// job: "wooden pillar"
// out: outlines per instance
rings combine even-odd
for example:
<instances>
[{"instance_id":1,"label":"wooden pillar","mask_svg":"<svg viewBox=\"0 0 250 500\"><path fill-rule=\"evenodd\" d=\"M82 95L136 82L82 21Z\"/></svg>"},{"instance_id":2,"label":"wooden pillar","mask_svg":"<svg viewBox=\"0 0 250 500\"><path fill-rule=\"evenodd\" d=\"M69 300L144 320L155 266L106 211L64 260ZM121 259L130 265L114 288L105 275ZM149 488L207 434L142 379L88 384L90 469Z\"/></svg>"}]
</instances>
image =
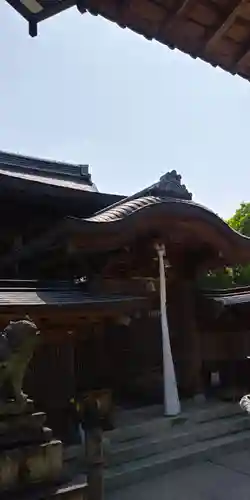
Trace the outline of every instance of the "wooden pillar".
<instances>
[{"instance_id":1,"label":"wooden pillar","mask_svg":"<svg viewBox=\"0 0 250 500\"><path fill-rule=\"evenodd\" d=\"M52 337L53 331L50 336L45 334L27 374L26 380L25 389L35 400L38 408L44 408L47 414L49 426L53 428L55 435L61 439L66 440L70 439L70 426L71 428L70 416L68 412L69 403L75 392L74 355L74 335L63 330L61 337Z\"/></svg>"},{"instance_id":2,"label":"wooden pillar","mask_svg":"<svg viewBox=\"0 0 250 500\"><path fill-rule=\"evenodd\" d=\"M174 354L176 358L178 377L178 384L183 395L190 397L195 397L203 395L202 364L201 339L196 323L195 296L194 281L182 274L175 268L170 268L169 273L167 286L168 290L168 306L170 330L173 336L174 350Z\"/></svg>"},{"instance_id":3,"label":"wooden pillar","mask_svg":"<svg viewBox=\"0 0 250 500\"><path fill-rule=\"evenodd\" d=\"M94 427L85 427L85 438L86 454L87 472L88 494L88 500L104 500L104 469L103 446L103 432L100 426L96 426Z\"/></svg>"},{"instance_id":4,"label":"wooden pillar","mask_svg":"<svg viewBox=\"0 0 250 500\"><path fill-rule=\"evenodd\" d=\"M77 402L77 410L79 419L84 427L85 435L85 454L87 469L88 497L88 500L104 500L104 467L103 444L103 438L102 419L105 414L105 405L100 397L92 393L85 397L84 397Z\"/></svg>"}]
</instances>

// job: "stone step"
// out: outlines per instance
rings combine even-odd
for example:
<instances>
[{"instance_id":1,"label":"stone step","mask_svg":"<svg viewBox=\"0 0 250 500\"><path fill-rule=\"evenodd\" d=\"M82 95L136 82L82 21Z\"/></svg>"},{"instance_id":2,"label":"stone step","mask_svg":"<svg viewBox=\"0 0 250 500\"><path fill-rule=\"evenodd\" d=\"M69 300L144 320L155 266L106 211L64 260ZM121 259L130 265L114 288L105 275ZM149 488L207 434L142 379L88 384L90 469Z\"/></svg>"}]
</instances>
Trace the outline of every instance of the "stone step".
<instances>
[{"instance_id":1,"label":"stone step","mask_svg":"<svg viewBox=\"0 0 250 500\"><path fill-rule=\"evenodd\" d=\"M216 400L202 403L196 402L193 400L188 400L181 403L181 409L182 407L181 415L186 417L191 415L197 421L201 421L210 420L218 418L222 418L231 414L236 414L241 412L239 405L233 402L220 402ZM134 426L143 422L147 422L155 418L161 418L164 414L164 409L163 405L153 405L151 406L125 410L116 412L116 420L120 428L130 425ZM130 424L127 423L129 420Z\"/></svg>"},{"instance_id":2,"label":"stone step","mask_svg":"<svg viewBox=\"0 0 250 500\"><path fill-rule=\"evenodd\" d=\"M110 443L116 444L130 441L132 442L147 436L151 434L153 435L167 431L171 431L174 427L181 426L187 421L186 417L181 416L172 418L165 417L155 418L148 421L137 424L133 426L131 425L121 428L117 428L111 431L106 432L105 436Z\"/></svg>"},{"instance_id":3,"label":"stone step","mask_svg":"<svg viewBox=\"0 0 250 500\"><path fill-rule=\"evenodd\" d=\"M143 420L148 420L159 417L163 415L164 411L163 405L149 405L144 407L124 409L116 407L116 421L119 427L126 425L127 421L131 422L131 425L136 425L134 424L139 423Z\"/></svg>"},{"instance_id":4,"label":"stone step","mask_svg":"<svg viewBox=\"0 0 250 500\"><path fill-rule=\"evenodd\" d=\"M220 403L222 404L211 405L211 407L208 405L198 410L193 406L188 412L184 412L184 415L187 415L189 419L197 423L210 422L215 420L227 418L232 417L236 415L242 414L242 410L238 403Z\"/></svg>"},{"instance_id":5,"label":"stone step","mask_svg":"<svg viewBox=\"0 0 250 500\"><path fill-rule=\"evenodd\" d=\"M166 417L162 416L153 418L134 425L132 423L105 433L105 435L111 443L119 443L136 440L149 435L150 433L155 436L157 432L159 434L168 430L173 430L173 428L182 427L185 423L189 424L191 422L198 424L233 417L243 413L238 404L222 403L221 404L205 405L201 408L197 407L193 404L190 408L187 406L183 408L183 412L178 417Z\"/></svg>"},{"instance_id":6,"label":"stone step","mask_svg":"<svg viewBox=\"0 0 250 500\"><path fill-rule=\"evenodd\" d=\"M107 443L107 438L104 439L104 453L106 466L110 468L135 460L148 457L184 447L198 442L207 441L220 437L239 433L244 430L250 429L250 416L243 414L232 417L218 420L197 425L193 422L180 426L175 429L169 429L160 433L150 434L131 441L116 442ZM64 463L68 471L79 471L84 470L84 446L78 445L64 449Z\"/></svg>"},{"instance_id":7,"label":"stone step","mask_svg":"<svg viewBox=\"0 0 250 500\"><path fill-rule=\"evenodd\" d=\"M44 500L88 500L87 491L87 484L83 477L80 481L76 479L72 483L65 485L59 487L56 491L47 496L42 499Z\"/></svg>"},{"instance_id":8,"label":"stone step","mask_svg":"<svg viewBox=\"0 0 250 500\"><path fill-rule=\"evenodd\" d=\"M189 428L185 427L179 430L164 433L152 436L152 435L135 440L116 444L111 443L110 448L106 450L106 462L109 467L138 459L144 457L161 453L190 445L196 442L209 440L230 434L234 434L243 430L250 429L250 417L243 415L230 419L197 425L190 425Z\"/></svg>"},{"instance_id":9,"label":"stone step","mask_svg":"<svg viewBox=\"0 0 250 500\"><path fill-rule=\"evenodd\" d=\"M127 425L105 433L104 440L104 454L107 464L107 468L105 472L107 487L114 488L124 486L159 473L186 465L191 461L206 458L211 451L241 449L250 443L250 417L242 412L238 404L224 403L207 404L202 407L193 405L189 408L184 408L182 414L176 418L159 417L157 411L153 412L150 420L142 420L143 410L135 415L141 417L141 423ZM75 446L66 450L64 456L67 468L79 473L84 470L84 446Z\"/></svg>"},{"instance_id":10,"label":"stone step","mask_svg":"<svg viewBox=\"0 0 250 500\"><path fill-rule=\"evenodd\" d=\"M105 472L105 482L107 489L115 489L124 487L144 480L149 479L168 472L175 469L190 465L198 461L205 460L210 460L216 457L220 453L231 452L248 448L250 444L250 430L245 430L233 435L225 436L217 438L204 442L198 442L194 444L182 447L182 448L140 459L111 468Z\"/></svg>"},{"instance_id":11,"label":"stone step","mask_svg":"<svg viewBox=\"0 0 250 500\"><path fill-rule=\"evenodd\" d=\"M87 485L85 475L80 477L71 482L59 485L45 486L41 486L27 490L19 491L4 493L1 496L1 500L88 500L87 493Z\"/></svg>"}]
</instances>

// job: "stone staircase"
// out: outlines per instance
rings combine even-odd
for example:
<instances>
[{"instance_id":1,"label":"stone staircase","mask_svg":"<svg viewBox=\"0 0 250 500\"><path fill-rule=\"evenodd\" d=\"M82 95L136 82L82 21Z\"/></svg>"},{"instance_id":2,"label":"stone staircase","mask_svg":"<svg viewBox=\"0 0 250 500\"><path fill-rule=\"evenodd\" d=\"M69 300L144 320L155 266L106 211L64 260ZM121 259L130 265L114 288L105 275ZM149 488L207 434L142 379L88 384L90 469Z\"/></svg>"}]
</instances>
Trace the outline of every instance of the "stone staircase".
<instances>
[{"instance_id":1,"label":"stone staircase","mask_svg":"<svg viewBox=\"0 0 250 500\"><path fill-rule=\"evenodd\" d=\"M143 480L149 479L172 470L190 465L198 461L215 459L217 454L228 453L250 447L250 417L240 409L239 404L210 402L202 405L192 403L183 406L183 410L181 416L169 418L163 417L163 409L157 406L135 410L122 411L116 418L116 429L105 433L104 442L104 450L106 466L105 475L105 486L107 490L118 489ZM66 468L71 470L72 475L80 479L84 469L84 446L76 446L67 449L64 456Z\"/></svg>"},{"instance_id":2,"label":"stone staircase","mask_svg":"<svg viewBox=\"0 0 250 500\"><path fill-rule=\"evenodd\" d=\"M173 418L167 418L160 416L161 409L156 407L146 410L139 410L128 413L127 420L131 420L126 425L126 417L123 413L123 426L105 434L105 452L107 467L105 475L107 489L121 488L130 484L144 480L180 467L186 466L196 461L214 459L217 453L230 452L250 446L250 417L239 408L238 404L224 403L209 403L198 407L193 404L185 408L181 416Z\"/></svg>"}]
</instances>

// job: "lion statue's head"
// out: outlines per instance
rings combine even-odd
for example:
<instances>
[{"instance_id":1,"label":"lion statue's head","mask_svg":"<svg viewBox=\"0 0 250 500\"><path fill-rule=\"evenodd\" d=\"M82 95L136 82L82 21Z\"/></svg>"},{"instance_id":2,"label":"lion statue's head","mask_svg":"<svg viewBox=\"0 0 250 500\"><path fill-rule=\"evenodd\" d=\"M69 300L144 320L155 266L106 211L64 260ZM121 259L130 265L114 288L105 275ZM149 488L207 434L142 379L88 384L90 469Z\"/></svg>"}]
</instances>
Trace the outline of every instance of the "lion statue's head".
<instances>
[{"instance_id":1,"label":"lion statue's head","mask_svg":"<svg viewBox=\"0 0 250 500\"><path fill-rule=\"evenodd\" d=\"M34 321L27 316L26 315L25 319L15 320L17 321L11 321L0 334L0 361L4 361L9 358L9 356L15 352L22 350L26 346L35 344L37 341L40 333L38 328Z\"/></svg>"},{"instance_id":2,"label":"lion statue's head","mask_svg":"<svg viewBox=\"0 0 250 500\"><path fill-rule=\"evenodd\" d=\"M250 413L250 395L248 394L244 396L243 396L239 403L242 410L248 412L246 413Z\"/></svg>"},{"instance_id":3,"label":"lion statue's head","mask_svg":"<svg viewBox=\"0 0 250 500\"><path fill-rule=\"evenodd\" d=\"M27 367L33 355L40 333L35 323L28 317L15 321L10 321L6 328L0 334L0 399L4 401L12 400L24 403L27 399L27 395L24 394L22 390L22 384Z\"/></svg>"}]
</instances>

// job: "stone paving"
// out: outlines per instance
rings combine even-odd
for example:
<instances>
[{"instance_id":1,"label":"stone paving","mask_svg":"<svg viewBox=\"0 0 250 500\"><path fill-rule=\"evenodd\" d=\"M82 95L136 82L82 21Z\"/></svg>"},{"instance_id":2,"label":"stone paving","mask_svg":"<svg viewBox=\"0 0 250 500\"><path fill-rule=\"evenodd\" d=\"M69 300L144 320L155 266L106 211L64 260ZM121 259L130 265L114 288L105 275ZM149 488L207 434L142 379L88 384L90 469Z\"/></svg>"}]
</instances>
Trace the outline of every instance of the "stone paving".
<instances>
[{"instance_id":1,"label":"stone paving","mask_svg":"<svg viewBox=\"0 0 250 500\"><path fill-rule=\"evenodd\" d=\"M219 456L212 461L208 461L176 471L167 474L150 481L134 485L126 489L108 494L105 500L250 500L250 448L249 451L243 451L226 455Z\"/></svg>"}]
</instances>

